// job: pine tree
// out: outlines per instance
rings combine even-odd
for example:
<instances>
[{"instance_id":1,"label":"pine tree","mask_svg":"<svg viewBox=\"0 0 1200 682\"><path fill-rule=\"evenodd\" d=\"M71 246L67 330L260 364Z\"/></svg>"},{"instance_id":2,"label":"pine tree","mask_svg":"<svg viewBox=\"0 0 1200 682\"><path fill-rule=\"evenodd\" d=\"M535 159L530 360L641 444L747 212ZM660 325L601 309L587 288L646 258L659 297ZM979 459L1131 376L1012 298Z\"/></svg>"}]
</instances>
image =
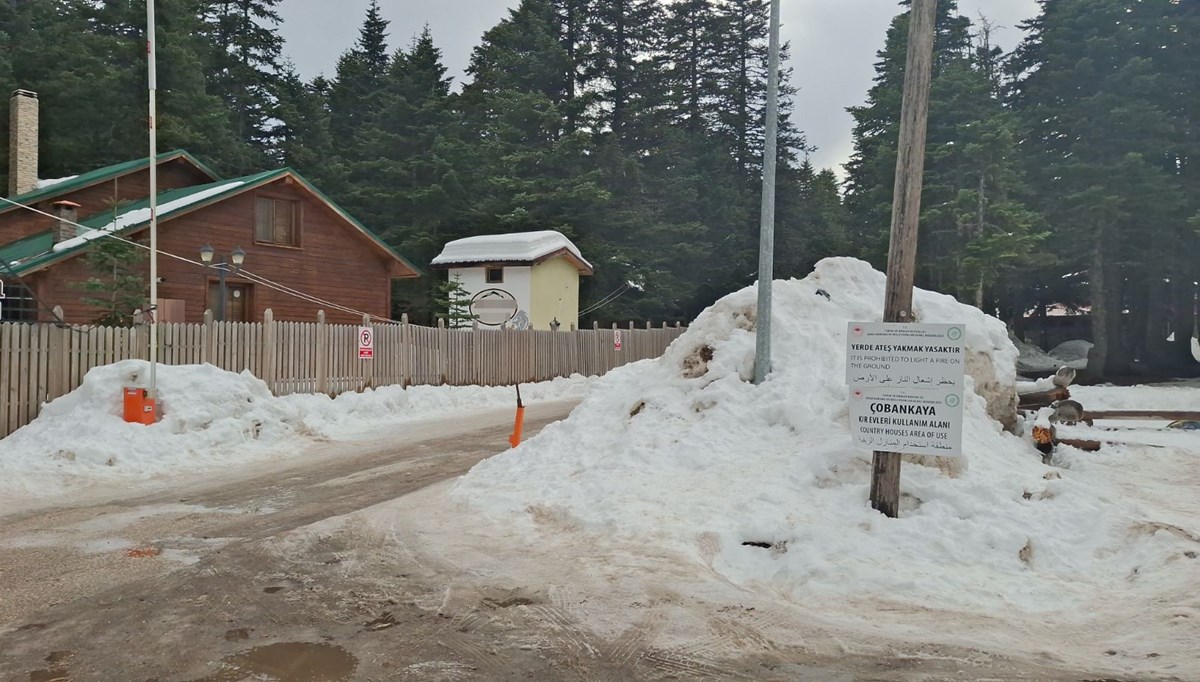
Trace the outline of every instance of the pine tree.
<instances>
[{"instance_id":1,"label":"pine tree","mask_svg":"<svg viewBox=\"0 0 1200 682\"><path fill-rule=\"evenodd\" d=\"M331 117L331 131L339 147L354 144L357 136L364 127L376 121L382 105L382 93L391 63L387 41L389 23L380 13L377 0L372 0L355 46L340 57L336 67L336 76L330 89L329 102Z\"/></svg>"},{"instance_id":2,"label":"pine tree","mask_svg":"<svg viewBox=\"0 0 1200 682\"><path fill-rule=\"evenodd\" d=\"M1160 348L1163 330L1154 322L1169 316L1161 302L1172 300L1172 288L1194 301L1194 290L1173 277L1195 263L1194 243L1172 239L1187 232L1188 194L1181 189L1180 144L1180 95L1195 98L1195 78L1166 70L1171 55L1195 51L1171 20L1183 18L1171 0L1157 0L1131 5L1120 0L1062 0L1042 6L1042 13L1028 24L1029 34L1016 53L1013 68L1020 78L1013 97L1029 133L1030 173L1038 184L1042 208L1050 220L1060 257L1071 271L1086 270L1094 344L1087 369L1094 379L1130 371L1139 347L1149 360ZM1141 309L1136 316L1122 313L1129 308Z\"/></svg>"},{"instance_id":3,"label":"pine tree","mask_svg":"<svg viewBox=\"0 0 1200 682\"><path fill-rule=\"evenodd\" d=\"M86 295L81 297L81 302L95 308L99 311L93 323L97 325L122 327L132 325L137 311L143 310L148 303L145 273L146 250L123 240L107 239L94 240L85 257L86 263L94 276L77 284L77 288Z\"/></svg>"},{"instance_id":4,"label":"pine tree","mask_svg":"<svg viewBox=\"0 0 1200 682\"><path fill-rule=\"evenodd\" d=\"M213 48L212 66L209 72L209 91L223 99L227 106L233 133L244 145L245 154L234 162L234 172L240 174L260 169L266 164L275 144L277 111L283 41L276 28L281 21L276 8L281 0L204 0L203 16L206 34Z\"/></svg>"},{"instance_id":5,"label":"pine tree","mask_svg":"<svg viewBox=\"0 0 1200 682\"><path fill-rule=\"evenodd\" d=\"M666 98L672 113L672 119L693 131L713 128L719 112L714 95L716 91L721 51L720 21L713 0L683 0L667 6L664 30L665 43L663 48L666 67L663 79L667 94Z\"/></svg>"},{"instance_id":6,"label":"pine tree","mask_svg":"<svg viewBox=\"0 0 1200 682\"><path fill-rule=\"evenodd\" d=\"M592 47L582 72L594 94L595 104L599 107L598 126L619 147L628 151L647 149L646 133L654 128L652 117L660 103L661 89L657 78L659 63L657 51L661 47L662 6L655 0L611 0L593 5L587 26L588 39Z\"/></svg>"},{"instance_id":7,"label":"pine tree","mask_svg":"<svg viewBox=\"0 0 1200 682\"><path fill-rule=\"evenodd\" d=\"M459 275L455 274L436 284L432 299L432 304L437 313L438 318L444 320L447 328L454 329L471 328L478 317L470 312L471 299Z\"/></svg>"},{"instance_id":8,"label":"pine tree","mask_svg":"<svg viewBox=\"0 0 1200 682\"><path fill-rule=\"evenodd\" d=\"M806 276L817 262L824 257L846 253L848 246L846 231L847 216L840 196L838 179L832 170L826 169L818 171L806 158L796 169L783 165L778 177L775 276L781 278Z\"/></svg>"},{"instance_id":9,"label":"pine tree","mask_svg":"<svg viewBox=\"0 0 1200 682\"><path fill-rule=\"evenodd\" d=\"M279 78L277 113L279 124L276 130L276 140L274 154L280 164L292 167L315 181L320 180L324 187L327 173L324 167L334 156L334 146L330 130L329 113L326 104L328 85L321 77L310 83L304 83L291 64L285 64Z\"/></svg>"},{"instance_id":10,"label":"pine tree","mask_svg":"<svg viewBox=\"0 0 1200 682\"><path fill-rule=\"evenodd\" d=\"M14 32L10 56L14 85L39 92L42 136L40 168L45 175L66 175L146 155L146 52L144 8L121 2L92 3L85 0L37 0L17 6L13 19ZM159 143L162 148L186 148L221 168L239 155L239 144L231 131L223 102L206 91L210 51L202 35L199 16L191 0L163 0L158 5L158 117Z\"/></svg>"}]
</instances>

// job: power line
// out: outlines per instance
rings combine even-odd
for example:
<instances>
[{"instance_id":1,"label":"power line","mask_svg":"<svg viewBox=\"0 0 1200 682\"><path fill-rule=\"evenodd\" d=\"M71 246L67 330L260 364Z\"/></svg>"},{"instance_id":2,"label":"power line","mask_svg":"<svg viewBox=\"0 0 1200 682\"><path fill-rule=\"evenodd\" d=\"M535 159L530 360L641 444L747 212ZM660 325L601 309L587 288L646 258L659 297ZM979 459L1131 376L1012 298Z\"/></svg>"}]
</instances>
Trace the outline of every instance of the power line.
<instances>
[{"instance_id":1,"label":"power line","mask_svg":"<svg viewBox=\"0 0 1200 682\"><path fill-rule=\"evenodd\" d=\"M285 294L309 302L320 304L339 311L367 317L385 322L397 324L402 322L383 316L375 315L335 303L287 286L247 270L240 269L236 272L257 283ZM101 232L100 236L124 242L146 250L150 247L112 233L106 230L97 230L15 201L5 197L0 197L0 201L19 207L91 232ZM159 254L204 268L227 266L212 266L175 254L160 250ZM19 276L5 263L6 269L20 280ZM61 318L55 315L59 323L66 324Z\"/></svg>"},{"instance_id":2,"label":"power line","mask_svg":"<svg viewBox=\"0 0 1200 682\"><path fill-rule=\"evenodd\" d=\"M577 315L581 316L592 312L614 301L632 288L633 288L627 281L624 284L599 301L584 309L578 312Z\"/></svg>"}]
</instances>

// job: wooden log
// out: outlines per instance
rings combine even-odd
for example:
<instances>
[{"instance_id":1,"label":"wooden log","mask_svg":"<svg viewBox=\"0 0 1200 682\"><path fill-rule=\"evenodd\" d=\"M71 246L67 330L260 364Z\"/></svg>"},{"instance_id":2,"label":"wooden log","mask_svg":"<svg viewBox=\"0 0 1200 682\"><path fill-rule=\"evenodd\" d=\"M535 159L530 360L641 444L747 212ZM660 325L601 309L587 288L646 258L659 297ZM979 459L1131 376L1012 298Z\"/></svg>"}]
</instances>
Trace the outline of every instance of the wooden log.
<instances>
[{"instance_id":1,"label":"wooden log","mask_svg":"<svg viewBox=\"0 0 1200 682\"><path fill-rule=\"evenodd\" d=\"M1184 420L1191 421L1200 421L1200 412L1194 411L1148 410L1103 410L1097 411L1087 410L1086 414L1089 419L1157 419L1172 421Z\"/></svg>"},{"instance_id":2,"label":"wooden log","mask_svg":"<svg viewBox=\"0 0 1200 682\"><path fill-rule=\"evenodd\" d=\"M1055 388L1048 390L1035 392L1020 395L1018 409L1029 409L1048 406L1052 403L1056 401L1069 399L1071 394L1067 388Z\"/></svg>"},{"instance_id":3,"label":"wooden log","mask_svg":"<svg viewBox=\"0 0 1200 682\"><path fill-rule=\"evenodd\" d=\"M1063 444L1075 447L1081 450L1094 452L1100 450L1103 442L1090 440L1065 438L1057 438L1054 444Z\"/></svg>"}]
</instances>

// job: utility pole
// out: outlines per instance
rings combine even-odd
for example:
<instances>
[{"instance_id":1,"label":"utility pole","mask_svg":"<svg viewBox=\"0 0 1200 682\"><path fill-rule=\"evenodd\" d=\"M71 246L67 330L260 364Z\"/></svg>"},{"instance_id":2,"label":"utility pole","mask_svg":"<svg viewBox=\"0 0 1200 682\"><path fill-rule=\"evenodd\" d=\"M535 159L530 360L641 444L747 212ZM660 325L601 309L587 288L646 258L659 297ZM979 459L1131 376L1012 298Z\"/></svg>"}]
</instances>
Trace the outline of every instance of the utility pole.
<instances>
[{"instance_id":1,"label":"utility pole","mask_svg":"<svg viewBox=\"0 0 1200 682\"><path fill-rule=\"evenodd\" d=\"M913 0L911 9L893 201L885 299L884 322L913 323L912 303L921 198L936 15L936 0ZM897 517L899 510L901 455L894 452L874 451L870 499L873 508L892 518Z\"/></svg>"},{"instance_id":2,"label":"utility pole","mask_svg":"<svg viewBox=\"0 0 1200 682\"><path fill-rule=\"evenodd\" d=\"M155 6L154 0L146 0L148 75L148 98L149 196L150 224L149 234L150 262L150 306L151 316L149 340L150 385L148 393L153 402L156 420L160 410L157 393L158 335L158 269L157 200L157 169L156 72L156 39Z\"/></svg>"},{"instance_id":3,"label":"utility pole","mask_svg":"<svg viewBox=\"0 0 1200 682\"><path fill-rule=\"evenodd\" d=\"M754 384L761 384L771 369L770 353L772 302L774 231L778 116L778 83L780 40L780 0L771 0L768 72L762 190L760 221L760 242L756 330L756 347L754 367Z\"/></svg>"}]
</instances>

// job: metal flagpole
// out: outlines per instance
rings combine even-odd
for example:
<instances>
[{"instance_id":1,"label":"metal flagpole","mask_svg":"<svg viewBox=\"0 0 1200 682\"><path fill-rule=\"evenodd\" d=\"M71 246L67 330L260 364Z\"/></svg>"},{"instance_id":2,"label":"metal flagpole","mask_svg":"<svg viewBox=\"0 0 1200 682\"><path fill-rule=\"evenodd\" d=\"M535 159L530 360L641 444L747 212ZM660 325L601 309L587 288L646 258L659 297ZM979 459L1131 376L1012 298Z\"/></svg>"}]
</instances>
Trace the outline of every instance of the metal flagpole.
<instances>
[{"instance_id":1,"label":"metal flagpole","mask_svg":"<svg viewBox=\"0 0 1200 682\"><path fill-rule=\"evenodd\" d=\"M156 40L155 7L154 0L146 0L147 24L148 82L149 182L150 233L150 311L151 315L149 347L150 376L149 398L154 401L155 418L158 414L157 388L158 334L157 305L158 299L157 202L156 127Z\"/></svg>"},{"instance_id":2,"label":"metal flagpole","mask_svg":"<svg viewBox=\"0 0 1200 682\"><path fill-rule=\"evenodd\" d=\"M771 368L770 350L772 294L775 204L778 112L778 82L780 39L780 0L772 0L770 15L770 28L765 140L763 162L763 180L760 222L760 239L754 383L758 384L764 381Z\"/></svg>"}]
</instances>

